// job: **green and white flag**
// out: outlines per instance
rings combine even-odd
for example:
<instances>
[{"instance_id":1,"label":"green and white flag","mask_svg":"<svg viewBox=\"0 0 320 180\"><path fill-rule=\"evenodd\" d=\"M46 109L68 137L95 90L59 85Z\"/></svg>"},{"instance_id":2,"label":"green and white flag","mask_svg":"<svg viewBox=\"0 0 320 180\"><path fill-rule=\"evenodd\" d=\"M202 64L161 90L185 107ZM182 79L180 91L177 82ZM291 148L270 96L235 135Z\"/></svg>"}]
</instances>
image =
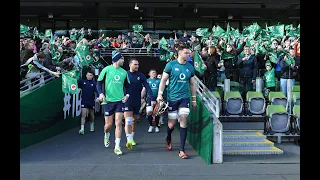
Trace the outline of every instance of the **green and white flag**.
<instances>
[{"instance_id":1,"label":"green and white flag","mask_svg":"<svg viewBox=\"0 0 320 180\"><path fill-rule=\"evenodd\" d=\"M28 31L29 31L30 28L28 26L21 24L20 25L20 34L22 34Z\"/></svg>"},{"instance_id":2,"label":"green and white flag","mask_svg":"<svg viewBox=\"0 0 320 180\"><path fill-rule=\"evenodd\" d=\"M62 92L66 93L75 94L78 92L77 74L77 72L73 70L73 71L62 73Z\"/></svg>"},{"instance_id":3,"label":"green and white flag","mask_svg":"<svg viewBox=\"0 0 320 180\"><path fill-rule=\"evenodd\" d=\"M142 32L143 30L143 25L136 24L132 26L134 32Z\"/></svg>"},{"instance_id":4,"label":"green and white flag","mask_svg":"<svg viewBox=\"0 0 320 180\"><path fill-rule=\"evenodd\" d=\"M100 43L103 48L109 47L109 41L105 38L104 38L101 43Z\"/></svg>"},{"instance_id":5,"label":"green and white flag","mask_svg":"<svg viewBox=\"0 0 320 180\"><path fill-rule=\"evenodd\" d=\"M62 55L62 52L59 51L54 44L51 44L51 50L52 48L51 55L54 65L57 65L58 64L60 59Z\"/></svg>"},{"instance_id":6,"label":"green and white flag","mask_svg":"<svg viewBox=\"0 0 320 180\"><path fill-rule=\"evenodd\" d=\"M198 51L196 51L194 57L194 66L195 70L199 72L200 74L204 74L205 70L203 62L201 57Z\"/></svg>"},{"instance_id":7,"label":"green and white flag","mask_svg":"<svg viewBox=\"0 0 320 180\"><path fill-rule=\"evenodd\" d=\"M80 63L82 66L86 66L92 62L93 62L93 58L89 50L89 49L88 45L84 44L79 46L75 49L75 52L79 59Z\"/></svg>"},{"instance_id":8,"label":"green and white flag","mask_svg":"<svg viewBox=\"0 0 320 180\"><path fill-rule=\"evenodd\" d=\"M46 31L45 29L45 37L50 37L51 38L53 36L52 31L51 29L47 29Z\"/></svg>"},{"instance_id":9,"label":"green and white flag","mask_svg":"<svg viewBox=\"0 0 320 180\"><path fill-rule=\"evenodd\" d=\"M197 29L196 30L196 35L199 36L203 36L208 32L209 28L199 28Z\"/></svg>"}]
</instances>

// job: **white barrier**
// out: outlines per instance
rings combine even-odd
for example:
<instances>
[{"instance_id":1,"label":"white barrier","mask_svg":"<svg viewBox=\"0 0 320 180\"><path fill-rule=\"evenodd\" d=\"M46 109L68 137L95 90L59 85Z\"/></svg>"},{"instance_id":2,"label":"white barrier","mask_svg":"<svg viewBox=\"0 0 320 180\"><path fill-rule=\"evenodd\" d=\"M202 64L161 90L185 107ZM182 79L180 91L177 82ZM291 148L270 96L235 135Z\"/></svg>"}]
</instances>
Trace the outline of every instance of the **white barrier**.
<instances>
[{"instance_id":1,"label":"white barrier","mask_svg":"<svg viewBox=\"0 0 320 180\"><path fill-rule=\"evenodd\" d=\"M213 121L213 163L216 164L223 163L223 126L221 122L219 121L220 111L220 100L212 94L208 88L196 77L197 90L197 94L201 97L204 104L212 115Z\"/></svg>"}]
</instances>

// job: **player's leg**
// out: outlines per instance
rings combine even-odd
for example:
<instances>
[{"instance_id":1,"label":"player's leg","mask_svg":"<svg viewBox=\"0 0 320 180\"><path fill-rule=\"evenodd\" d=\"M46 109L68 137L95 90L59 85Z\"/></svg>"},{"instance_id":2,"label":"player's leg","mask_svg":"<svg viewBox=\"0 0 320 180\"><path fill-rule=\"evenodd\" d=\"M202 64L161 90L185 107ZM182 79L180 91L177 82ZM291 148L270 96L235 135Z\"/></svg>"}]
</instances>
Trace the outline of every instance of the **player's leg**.
<instances>
[{"instance_id":1,"label":"player's leg","mask_svg":"<svg viewBox=\"0 0 320 180\"><path fill-rule=\"evenodd\" d=\"M125 126L125 131L127 139L126 147L130 150L132 149L132 139L133 141L132 132L133 116L133 110L131 98L130 96L129 99L125 102L124 106L124 110Z\"/></svg>"},{"instance_id":2,"label":"player's leg","mask_svg":"<svg viewBox=\"0 0 320 180\"><path fill-rule=\"evenodd\" d=\"M178 109L179 101L168 101L168 124L167 129L166 142L166 146L169 151L171 151L172 150L171 135L173 131L176 124L176 123L178 116Z\"/></svg>"},{"instance_id":3,"label":"player's leg","mask_svg":"<svg viewBox=\"0 0 320 180\"><path fill-rule=\"evenodd\" d=\"M85 118L86 119L88 109L86 108L84 104L82 104L81 107L82 107L81 110L81 129L79 130L79 134L82 135L84 134Z\"/></svg>"},{"instance_id":4,"label":"player's leg","mask_svg":"<svg viewBox=\"0 0 320 180\"><path fill-rule=\"evenodd\" d=\"M141 104L138 103L134 105L133 108L133 112L132 127L132 133L131 131L132 139L131 143L134 147L136 144L135 140L134 142L135 128L137 124L137 118L139 114L139 111Z\"/></svg>"},{"instance_id":5,"label":"player's leg","mask_svg":"<svg viewBox=\"0 0 320 180\"><path fill-rule=\"evenodd\" d=\"M146 111L149 124L149 128L148 131L149 133L153 132L153 126L152 122L153 118L152 114L153 112L153 107L151 105L151 99L149 98L147 98L147 102Z\"/></svg>"},{"instance_id":6,"label":"player's leg","mask_svg":"<svg viewBox=\"0 0 320 180\"><path fill-rule=\"evenodd\" d=\"M115 122L116 126L115 135L115 141L116 145L115 146L114 153L117 155L121 155L122 153L120 146L121 137L122 131L122 122L124 107L123 108L124 104L120 101L118 102L116 102L115 115Z\"/></svg>"},{"instance_id":7,"label":"player's leg","mask_svg":"<svg viewBox=\"0 0 320 180\"><path fill-rule=\"evenodd\" d=\"M110 136L110 132L113 124L113 120L114 114L115 104L114 102L110 102L110 103L102 105L102 107L104 115L105 122L104 129L104 143L105 147L109 147L110 143L110 139L109 141Z\"/></svg>"},{"instance_id":8,"label":"player's leg","mask_svg":"<svg viewBox=\"0 0 320 180\"><path fill-rule=\"evenodd\" d=\"M94 115L95 109L93 108L95 108L93 104L92 109L89 109L89 113L90 127L90 132L93 132L94 131L94 127L95 113Z\"/></svg>"},{"instance_id":9,"label":"player's leg","mask_svg":"<svg viewBox=\"0 0 320 180\"><path fill-rule=\"evenodd\" d=\"M184 100L183 98L179 105L179 108L178 113L180 121L180 145L179 156L184 159L187 159L188 157L188 156L185 152L184 146L185 148L185 143L187 135L187 119L190 112L189 106L190 102L189 98L185 98Z\"/></svg>"}]
</instances>

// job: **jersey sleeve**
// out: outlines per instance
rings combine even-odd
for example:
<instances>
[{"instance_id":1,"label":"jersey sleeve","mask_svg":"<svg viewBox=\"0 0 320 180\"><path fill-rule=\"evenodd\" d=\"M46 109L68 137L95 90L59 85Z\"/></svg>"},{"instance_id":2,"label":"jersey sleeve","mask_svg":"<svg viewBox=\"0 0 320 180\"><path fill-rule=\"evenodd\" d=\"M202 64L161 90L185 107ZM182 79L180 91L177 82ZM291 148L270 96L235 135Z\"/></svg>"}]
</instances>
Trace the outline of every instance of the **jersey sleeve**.
<instances>
[{"instance_id":1,"label":"jersey sleeve","mask_svg":"<svg viewBox=\"0 0 320 180\"><path fill-rule=\"evenodd\" d=\"M107 68L104 68L101 72L99 76L97 81L102 81L105 77L107 73Z\"/></svg>"},{"instance_id":2,"label":"jersey sleeve","mask_svg":"<svg viewBox=\"0 0 320 180\"><path fill-rule=\"evenodd\" d=\"M191 66L190 70L191 68L191 76L189 77L193 77L195 74L195 70L193 66Z\"/></svg>"},{"instance_id":3,"label":"jersey sleeve","mask_svg":"<svg viewBox=\"0 0 320 180\"><path fill-rule=\"evenodd\" d=\"M170 74L172 70L171 62L170 62L166 64L164 71L165 73Z\"/></svg>"},{"instance_id":4,"label":"jersey sleeve","mask_svg":"<svg viewBox=\"0 0 320 180\"><path fill-rule=\"evenodd\" d=\"M141 78L143 86L145 87L149 98L152 100L155 100L153 96L153 93L149 85L149 83L148 83L146 78L144 74L141 73L141 77L143 78Z\"/></svg>"}]
</instances>

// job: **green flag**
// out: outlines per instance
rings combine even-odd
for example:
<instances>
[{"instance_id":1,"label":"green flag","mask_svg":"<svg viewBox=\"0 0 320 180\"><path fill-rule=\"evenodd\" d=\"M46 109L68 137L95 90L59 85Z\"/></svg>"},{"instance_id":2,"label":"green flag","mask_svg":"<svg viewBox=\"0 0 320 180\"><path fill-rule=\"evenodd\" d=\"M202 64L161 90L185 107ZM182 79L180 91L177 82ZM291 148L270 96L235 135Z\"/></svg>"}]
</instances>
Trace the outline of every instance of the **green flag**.
<instances>
[{"instance_id":1,"label":"green flag","mask_svg":"<svg viewBox=\"0 0 320 180\"><path fill-rule=\"evenodd\" d=\"M92 61L93 63L93 58L89 50L89 49L88 45L84 44L82 45L81 45L75 49L75 52L79 59L81 65L84 66L85 66L91 63Z\"/></svg>"},{"instance_id":2,"label":"green flag","mask_svg":"<svg viewBox=\"0 0 320 180\"><path fill-rule=\"evenodd\" d=\"M109 47L109 41L105 38L104 38L101 43L100 43L103 48Z\"/></svg>"},{"instance_id":3,"label":"green flag","mask_svg":"<svg viewBox=\"0 0 320 180\"><path fill-rule=\"evenodd\" d=\"M51 29L47 29L46 31L45 29L45 37L50 37L50 39L52 35L53 37L52 30Z\"/></svg>"},{"instance_id":4,"label":"green flag","mask_svg":"<svg viewBox=\"0 0 320 180\"><path fill-rule=\"evenodd\" d=\"M70 35L70 39L74 41L76 41L78 36L78 33L73 31L69 31Z\"/></svg>"},{"instance_id":5,"label":"green flag","mask_svg":"<svg viewBox=\"0 0 320 180\"><path fill-rule=\"evenodd\" d=\"M171 60L171 56L172 57L174 53L172 52L167 51L161 48L160 49L160 61L167 61Z\"/></svg>"},{"instance_id":6,"label":"green flag","mask_svg":"<svg viewBox=\"0 0 320 180\"><path fill-rule=\"evenodd\" d=\"M76 75L74 71L70 71L72 72L68 72L62 73L62 91L65 93L76 94L78 91L78 87Z\"/></svg>"},{"instance_id":7,"label":"green flag","mask_svg":"<svg viewBox=\"0 0 320 180\"><path fill-rule=\"evenodd\" d=\"M196 35L199 36L203 36L207 31L208 33L209 28L197 28L196 31Z\"/></svg>"},{"instance_id":8,"label":"green flag","mask_svg":"<svg viewBox=\"0 0 320 180\"><path fill-rule=\"evenodd\" d=\"M28 26L21 24L20 25L20 33L22 34L28 31L29 31L30 28Z\"/></svg>"},{"instance_id":9,"label":"green flag","mask_svg":"<svg viewBox=\"0 0 320 180\"><path fill-rule=\"evenodd\" d=\"M200 74L204 74L205 70L203 62L201 57L197 50L194 55L194 66L195 70L199 72Z\"/></svg>"},{"instance_id":10,"label":"green flag","mask_svg":"<svg viewBox=\"0 0 320 180\"><path fill-rule=\"evenodd\" d=\"M142 32L143 30L143 25L136 24L132 26L134 32Z\"/></svg>"},{"instance_id":11,"label":"green flag","mask_svg":"<svg viewBox=\"0 0 320 180\"><path fill-rule=\"evenodd\" d=\"M277 57L275 53L269 53L269 60L274 63L277 63Z\"/></svg>"},{"instance_id":12,"label":"green flag","mask_svg":"<svg viewBox=\"0 0 320 180\"><path fill-rule=\"evenodd\" d=\"M226 33L225 32L218 24L216 27L215 25L212 29L213 34L214 32L213 36L217 37L222 36Z\"/></svg>"},{"instance_id":13,"label":"green flag","mask_svg":"<svg viewBox=\"0 0 320 180\"><path fill-rule=\"evenodd\" d=\"M282 25L277 25L268 27L270 32L272 33L270 34L274 37L279 38L277 37L282 38L284 35L284 24L280 24Z\"/></svg>"},{"instance_id":14,"label":"green flag","mask_svg":"<svg viewBox=\"0 0 320 180\"><path fill-rule=\"evenodd\" d=\"M60 59L62 55L62 52L59 51L54 44L51 44L51 50L52 48L51 55L52 59L54 64L56 65L58 64Z\"/></svg>"}]
</instances>

